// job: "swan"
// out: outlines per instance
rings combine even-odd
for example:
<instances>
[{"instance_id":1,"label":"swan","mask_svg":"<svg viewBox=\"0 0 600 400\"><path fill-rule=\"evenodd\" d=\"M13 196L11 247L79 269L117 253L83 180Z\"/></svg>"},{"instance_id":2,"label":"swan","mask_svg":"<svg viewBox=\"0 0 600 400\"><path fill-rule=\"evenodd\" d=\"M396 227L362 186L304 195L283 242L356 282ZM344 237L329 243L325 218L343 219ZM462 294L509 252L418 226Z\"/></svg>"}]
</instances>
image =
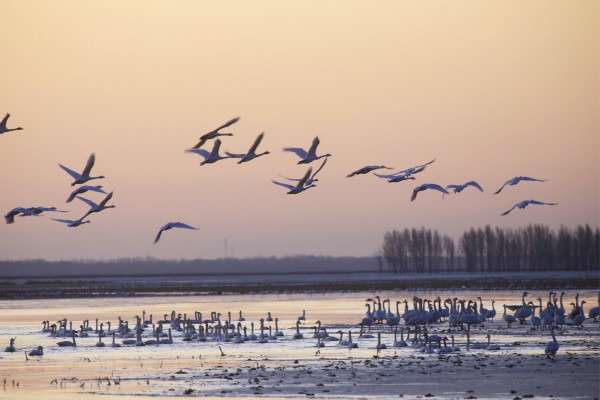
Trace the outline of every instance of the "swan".
<instances>
[{"instance_id":1,"label":"swan","mask_svg":"<svg viewBox=\"0 0 600 400\"><path fill-rule=\"evenodd\" d=\"M264 155L270 154L269 150L261 153L256 153L256 149L261 142L264 136L264 131L263 133L259 134L250 148L247 153L243 154L237 154L226 151L224 152L231 158L239 158L238 164L245 162L247 162Z\"/></svg>"},{"instance_id":2,"label":"swan","mask_svg":"<svg viewBox=\"0 0 600 400\"><path fill-rule=\"evenodd\" d=\"M10 338L9 342L9 346L8 346L5 348L5 352L14 352L16 351L16 347L15 349L14 344L16 337L14 338Z\"/></svg>"},{"instance_id":3,"label":"swan","mask_svg":"<svg viewBox=\"0 0 600 400\"><path fill-rule=\"evenodd\" d=\"M93 177L89 175L94 164L95 160L95 155L93 152L89 157L85 167L82 173L80 174L70 169L59 163L58 165L65 171L75 179L71 184L72 187L78 184L82 184L91 180L96 179L102 179L106 177L102 176L97 176Z\"/></svg>"},{"instance_id":4,"label":"swan","mask_svg":"<svg viewBox=\"0 0 600 400\"><path fill-rule=\"evenodd\" d=\"M304 338L302 333L300 333L300 329L301 322L299 318L296 322L296 333L293 335L293 339L302 339Z\"/></svg>"},{"instance_id":5,"label":"swan","mask_svg":"<svg viewBox=\"0 0 600 400\"><path fill-rule=\"evenodd\" d=\"M303 178L299 180L296 186L289 184L283 183L273 180L273 183L284 187L290 190L286 194L298 194L312 187L316 186L314 183L306 184L307 181L311 175L312 171L312 167L309 167Z\"/></svg>"},{"instance_id":6,"label":"swan","mask_svg":"<svg viewBox=\"0 0 600 400\"><path fill-rule=\"evenodd\" d=\"M198 228L196 228L181 222L168 222L168 223L162 226L159 231L156 237L155 238L154 243L156 244L159 240L163 231L169 230L173 228L183 228L187 229L198 230Z\"/></svg>"},{"instance_id":7,"label":"swan","mask_svg":"<svg viewBox=\"0 0 600 400\"><path fill-rule=\"evenodd\" d=\"M554 332L554 327L552 327L551 330L552 341L547 342L545 349L545 353L548 359L553 359L559 348L559 344L556 339Z\"/></svg>"},{"instance_id":8,"label":"swan","mask_svg":"<svg viewBox=\"0 0 600 400\"><path fill-rule=\"evenodd\" d=\"M120 344L115 342L116 336L116 332L113 332L112 335L112 342L111 347L115 348L120 347L122 346Z\"/></svg>"},{"instance_id":9,"label":"swan","mask_svg":"<svg viewBox=\"0 0 600 400\"><path fill-rule=\"evenodd\" d=\"M544 182L548 180L545 180L539 179L523 176L517 176L506 181L494 194L499 194L502 189L507 185L515 185L522 181L529 181Z\"/></svg>"},{"instance_id":10,"label":"swan","mask_svg":"<svg viewBox=\"0 0 600 400\"><path fill-rule=\"evenodd\" d=\"M511 212L513 209L517 208L522 209L526 208L529 204L540 205L556 205L559 203L551 203L543 202L535 200L523 200L523 201L516 203L513 207L506 211L501 214L501 216L504 216Z\"/></svg>"},{"instance_id":11,"label":"swan","mask_svg":"<svg viewBox=\"0 0 600 400\"><path fill-rule=\"evenodd\" d=\"M587 302L585 301L586 300L582 301L580 306L581 312L575 316L572 320L574 326L576 326L580 328L584 326L582 325L585 320L585 314L583 310L583 305Z\"/></svg>"},{"instance_id":12,"label":"swan","mask_svg":"<svg viewBox=\"0 0 600 400\"><path fill-rule=\"evenodd\" d=\"M313 140L312 144L307 153L303 148L289 147L283 148L283 152L284 151L292 152L302 159L297 164L307 164L324 157L330 157L331 155L330 153L318 156L316 154L316 150L320 142L320 141L317 135Z\"/></svg>"},{"instance_id":13,"label":"swan","mask_svg":"<svg viewBox=\"0 0 600 400\"><path fill-rule=\"evenodd\" d=\"M376 349L378 350L387 349L387 346L383 343L381 343L381 332L378 332L377 335L378 343L377 341Z\"/></svg>"},{"instance_id":14,"label":"swan","mask_svg":"<svg viewBox=\"0 0 600 400\"><path fill-rule=\"evenodd\" d=\"M107 194L103 189L102 191L102 187L101 185L95 186L84 185L77 188L71 193L66 201L68 203L72 201L78 194L82 194L88 191L92 191L100 193Z\"/></svg>"},{"instance_id":15,"label":"swan","mask_svg":"<svg viewBox=\"0 0 600 400\"><path fill-rule=\"evenodd\" d=\"M237 117L232 119L226 123L211 131L201 136L198 143L192 149L198 149L208 140L214 139L220 136L233 136L233 133L220 133L219 130L223 129L237 122L241 117Z\"/></svg>"},{"instance_id":16,"label":"swan","mask_svg":"<svg viewBox=\"0 0 600 400\"><path fill-rule=\"evenodd\" d=\"M382 165L372 165L368 166L365 166L351 173L346 176L348 178L352 177L356 175L367 174L370 172L380 169L391 169L393 168Z\"/></svg>"},{"instance_id":17,"label":"swan","mask_svg":"<svg viewBox=\"0 0 600 400\"><path fill-rule=\"evenodd\" d=\"M38 206L36 207L31 207L25 208L21 207L17 207L11 210L5 214L5 219L7 224L11 224L14 223L14 217L20 214L23 216L38 216L44 212L68 212L63 210L59 210L55 207L46 207Z\"/></svg>"},{"instance_id":18,"label":"swan","mask_svg":"<svg viewBox=\"0 0 600 400\"><path fill-rule=\"evenodd\" d=\"M352 337L351 333L352 333L349 329L348 334L348 341L347 345L348 349L358 348L358 344L352 341Z\"/></svg>"},{"instance_id":19,"label":"swan","mask_svg":"<svg viewBox=\"0 0 600 400\"><path fill-rule=\"evenodd\" d=\"M297 318L298 321L305 321L306 319L306 311L304 310L302 310L302 315ZM600 296L599 294L599 298L600 300Z\"/></svg>"},{"instance_id":20,"label":"swan","mask_svg":"<svg viewBox=\"0 0 600 400\"><path fill-rule=\"evenodd\" d=\"M470 181L463 184L451 184L446 186L446 190L453 189L454 194L455 193L459 193L467 187L470 186L474 187L483 192L483 191L482 187L476 182L474 181Z\"/></svg>"},{"instance_id":21,"label":"swan","mask_svg":"<svg viewBox=\"0 0 600 400\"><path fill-rule=\"evenodd\" d=\"M421 172L425 169L427 165L429 165L435 161L434 159L429 162L402 170L389 175L382 175L374 173L377 176L381 178L388 179L388 183L400 182L405 180L414 179L411 175Z\"/></svg>"},{"instance_id":22,"label":"swan","mask_svg":"<svg viewBox=\"0 0 600 400\"><path fill-rule=\"evenodd\" d=\"M42 356L44 355L43 351L43 347L38 345L36 349L32 349L29 353L29 356Z\"/></svg>"},{"instance_id":23,"label":"swan","mask_svg":"<svg viewBox=\"0 0 600 400\"><path fill-rule=\"evenodd\" d=\"M82 219L86 217L90 214L99 212L109 208L115 208L115 205L111 205L107 206L108 201L112 198L114 192L111 192L98 204L88 199L79 196L76 198L84 202L90 206L90 208L86 214L82 218Z\"/></svg>"},{"instance_id":24,"label":"swan","mask_svg":"<svg viewBox=\"0 0 600 400\"><path fill-rule=\"evenodd\" d=\"M325 158L321 165L306 181L305 185L310 185L319 180L317 178L316 180L316 175L320 172L327 162L328 158ZM290 181L300 182L301 178L289 178L284 176L280 174L280 176Z\"/></svg>"},{"instance_id":25,"label":"swan","mask_svg":"<svg viewBox=\"0 0 600 400\"><path fill-rule=\"evenodd\" d=\"M196 149L198 148L187 149L186 152L194 153L200 155L205 159L200 163L200 166L207 164L214 163L222 159L233 158L229 156L221 156L219 153L221 144L221 140L217 139L214 144L211 153L204 149Z\"/></svg>"},{"instance_id":26,"label":"swan","mask_svg":"<svg viewBox=\"0 0 600 400\"><path fill-rule=\"evenodd\" d=\"M105 347L105 343L103 342L102 341L103 332L102 329L98 332L98 342L94 345L97 347Z\"/></svg>"},{"instance_id":27,"label":"swan","mask_svg":"<svg viewBox=\"0 0 600 400\"><path fill-rule=\"evenodd\" d=\"M588 318L593 318L593 322L597 322L598 316L600 316L600 291L598 294L598 303L599 305L590 309L588 314Z\"/></svg>"},{"instance_id":28,"label":"swan","mask_svg":"<svg viewBox=\"0 0 600 400\"><path fill-rule=\"evenodd\" d=\"M414 189L413 188L413 192L411 196L411 201L415 200L418 193L418 192L429 189L437 190L445 194L449 194L448 191L441 186L436 184L428 183L419 186Z\"/></svg>"},{"instance_id":29,"label":"swan","mask_svg":"<svg viewBox=\"0 0 600 400\"><path fill-rule=\"evenodd\" d=\"M72 340L63 341L55 343L60 347L76 347L75 334L73 331L72 336Z\"/></svg>"},{"instance_id":30,"label":"swan","mask_svg":"<svg viewBox=\"0 0 600 400\"><path fill-rule=\"evenodd\" d=\"M7 120L9 119L10 115L11 114L7 113L0 123L0 134L6 133L11 131L22 130L24 129L22 127L12 128L7 128Z\"/></svg>"},{"instance_id":31,"label":"swan","mask_svg":"<svg viewBox=\"0 0 600 400\"><path fill-rule=\"evenodd\" d=\"M83 217L77 220L58 219L52 218L52 220L67 224L68 227L76 227L82 225L86 223L90 223L91 221L88 220L84 221L83 222Z\"/></svg>"},{"instance_id":32,"label":"swan","mask_svg":"<svg viewBox=\"0 0 600 400\"><path fill-rule=\"evenodd\" d=\"M505 304L503 305L504 309L503 320L507 322L507 327L510 328L512 323L516 322L516 318L514 315L508 314L507 313L507 307Z\"/></svg>"},{"instance_id":33,"label":"swan","mask_svg":"<svg viewBox=\"0 0 600 400\"><path fill-rule=\"evenodd\" d=\"M485 350L492 351L496 351L501 349L501 347L497 344L492 344L491 342L491 338L490 334L487 334L486 336L488 340L487 345L485 348Z\"/></svg>"}]
</instances>

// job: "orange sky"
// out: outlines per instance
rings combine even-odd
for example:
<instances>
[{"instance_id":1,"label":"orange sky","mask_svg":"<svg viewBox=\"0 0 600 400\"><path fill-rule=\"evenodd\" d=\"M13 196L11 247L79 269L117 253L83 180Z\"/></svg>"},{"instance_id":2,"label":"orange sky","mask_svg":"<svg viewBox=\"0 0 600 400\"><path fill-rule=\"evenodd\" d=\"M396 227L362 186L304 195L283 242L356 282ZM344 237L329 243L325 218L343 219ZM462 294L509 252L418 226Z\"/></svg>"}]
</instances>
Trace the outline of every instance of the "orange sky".
<instances>
[{"instance_id":1,"label":"orange sky","mask_svg":"<svg viewBox=\"0 0 600 400\"><path fill-rule=\"evenodd\" d=\"M141 257L176 258L222 258L226 237L236 257L307 254L369 256L378 248L386 230L425 226L455 236L474 226L519 227L538 222L554 228L584 224L599 226L599 13L597 1L527 1L480 2L464 1L173 1L7 1L2 2L0 114L11 113L8 127L22 126L24 130L0 135L0 210L3 214L17 206L55 206L70 212L18 219L13 225L0 224L0 259L44 258L49 259ZM65 203L72 179L56 165L60 163L80 171L92 151L97 155L93 172L108 177L95 183L114 193L114 208L90 217L92 223L69 229L49 217L77 219L88 209L82 202ZM184 153L201 135L238 115L242 119L230 129L236 136L223 138L223 151L244 152L260 132L266 132L261 148L272 153L241 166L230 160L199 167L200 157ZM281 175L301 177L306 170L293 154L280 151L284 146L308 147L316 134L321 138L320 151L334 154L320 175L317 187L294 197L270 182ZM390 184L373 176L344 177L365 164L385 164L401 170L433 159L437 160L412 181ZM438 192L424 192L410 203L411 190L421 183L460 183L476 179L486 192L469 191L443 199ZM199 227L199 231L167 231L157 245L152 243L161 224L178 220ZM545 183L522 183L492 195L507 179L519 175L548 179ZM554 207L533 206L499 216L516 202L531 199L560 203ZM84 196L99 202L103 196L89 193Z\"/></svg>"}]
</instances>

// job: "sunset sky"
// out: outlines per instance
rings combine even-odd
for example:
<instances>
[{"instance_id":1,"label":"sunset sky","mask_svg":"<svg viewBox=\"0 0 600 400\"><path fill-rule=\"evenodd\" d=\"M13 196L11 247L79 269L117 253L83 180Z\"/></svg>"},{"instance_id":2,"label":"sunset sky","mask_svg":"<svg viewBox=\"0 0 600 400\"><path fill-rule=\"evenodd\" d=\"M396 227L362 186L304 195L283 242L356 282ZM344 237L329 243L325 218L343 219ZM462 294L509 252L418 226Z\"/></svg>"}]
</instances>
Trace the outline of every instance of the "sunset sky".
<instances>
[{"instance_id":1,"label":"sunset sky","mask_svg":"<svg viewBox=\"0 0 600 400\"><path fill-rule=\"evenodd\" d=\"M69 212L16 219L14 224L0 223L0 259L106 259L147 256L168 259L219 258L227 254L242 257L299 255L370 256L380 245L386 230L427 227L457 238L465 230L486 225L519 228L535 222L553 227L599 224L599 89L599 1L145 1L39 1L5 0L1 2L0 47L0 118L10 112L8 127L21 126L25 129L0 135L0 211L4 214L15 207L53 206ZM91 223L73 229L49 218L79 219L89 207L81 201L66 202L72 180L57 163L81 172L91 152L97 154L93 173L107 178L88 183L115 192L111 203L117 207L89 216ZM238 115L241 120L227 129L235 136L222 138L222 149L243 154L261 131L266 133L259 150L272 153L240 166L230 159L199 167L201 157L185 152L204 134ZM283 175L300 178L307 169L294 154L281 151L283 147L308 147L316 135L322 140L317 153L332 153L314 188L295 196L270 181ZM346 179L346 174L366 165L385 164L399 170L437 159L412 181L389 183L369 174ZM441 193L425 190L411 203L412 189L423 183L456 184L476 179L486 192L469 189L443 199ZM178 220L200 229L165 231L157 245L152 242L161 225ZM492 195L505 181L519 174L549 180L545 182L523 182ZM557 203L555 207L534 205L499 216L525 198ZM104 195L89 192L82 196L99 202Z\"/></svg>"}]
</instances>

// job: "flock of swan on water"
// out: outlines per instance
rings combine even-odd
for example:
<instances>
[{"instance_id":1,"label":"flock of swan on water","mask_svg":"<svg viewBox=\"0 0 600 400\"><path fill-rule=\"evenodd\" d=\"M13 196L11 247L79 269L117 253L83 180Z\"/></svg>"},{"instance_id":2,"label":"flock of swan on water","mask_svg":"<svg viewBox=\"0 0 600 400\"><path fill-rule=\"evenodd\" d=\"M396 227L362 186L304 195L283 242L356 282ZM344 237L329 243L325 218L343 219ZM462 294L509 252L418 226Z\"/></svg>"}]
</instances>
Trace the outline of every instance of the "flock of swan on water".
<instances>
[{"instance_id":1,"label":"flock of swan on water","mask_svg":"<svg viewBox=\"0 0 600 400\"><path fill-rule=\"evenodd\" d=\"M193 316L172 311L156 321L144 311L132 323L119 317L115 323L96 321L93 328L86 319L78 326L65 318L55 323L44 321L42 332L56 338L64 339L55 344L60 347L76 347L96 339L95 347L146 346L170 345L176 342L229 342L240 344L247 342L262 343L276 342L280 340L305 340L312 347L342 346L351 349L363 346L381 351L387 348L412 348L424 353L451 353L467 349L501 350L502 346L491 342L491 334L486 335L487 342L475 342L470 339L477 329L496 318L495 300L491 300L491 308L484 307L482 298L470 299L446 298L443 302L440 297L433 299L412 297L412 309L408 300L395 301L395 313L392 300L375 297L366 299L366 313L354 327L350 326L347 332L340 329L335 332L328 332L327 326L318 320L307 327L307 318L305 309L297 319L294 328L289 328L284 334L279 325L279 318L268 312L264 318L248 323L241 310L238 317L232 317L232 312L227 312L227 319L222 318L225 314L215 311L205 315L199 311L195 311ZM529 292L522 292L522 304L510 305L504 304L502 318L508 330L514 329L513 323L533 331L549 329L552 340L547 343L544 352L548 358L553 358L560 347L555 335L555 330L562 330L566 327L581 329L586 318L597 322L600 314L600 291L598 295L598 306L591 308L586 316L584 306L586 301L579 302L579 292L569 310L565 309L563 299L566 292L557 293L550 291L545 306L540 296L534 301L526 301ZM11 338L6 352L25 351L26 356L44 356L44 347L38 346L28 352L15 347L16 338ZM455 335L466 338L466 343L455 341ZM363 339L375 339L376 332L377 344ZM400 311L400 304L404 304L404 310Z\"/></svg>"},{"instance_id":2,"label":"flock of swan on water","mask_svg":"<svg viewBox=\"0 0 600 400\"><path fill-rule=\"evenodd\" d=\"M59 163L60 167L74 179L70 186L78 186L69 195L66 201L70 202L76 198L87 204L90 208L81 218L75 220L52 218L57 221L65 224L69 227L75 227L92 222L84 219L92 213L96 213L116 206L107 204L111 199L114 192L106 193L100 185L95 186L85 185L88 181L105 178L101 176L90 176L95 160L95 156L92 152L83 170L79 173ZM200 165L208 164L227 159L239 159L238 164L248 162L264 155L270 154L270 151L256 152L264 137L264 132L260 133L245 153L234 153L225 151L225 155L220 153L221 141L220 137L227 136L234 136L232 132L219 132L235 123L241 118L236 117L213 130L202 135L194 146L186 151L201 156L203 160ZM316 136L308 150L297 147L284 147L283 151L294 153L300 158L297 164L309 164L320 159L324 159L320 166L313 174L311 166L301 178L291 178L283 177L287 182L272 180L273 183L287 189L289 194L299 194L310 188L315 187L318 180L316 176L323 168L331 154L325 154L317 155L317 148L321 142ZM373 171L384 169L394 169L383 165L371 165L362 167L346 176L351 177L370 173L391 183L415 179L414 175L422 171L436 159L429 162L389 174L380 174ZM452 193L459 193L468 187L472 187L483 192L481 185L475 181L469 181L462 184L450 184L445 187L434 183L424 183L414 188L410 200L414 201L419 193L426 190L433 190L441 192L444 196ZM16 207L5 214L6 223L13 223L15 216L37 216L46 211L66 212L53 207ZM154 243L158 242L163 232L175 228L181 228L193 230L199 229L185 223L177 221L167 223L160 228L155 238ZM500 215L506 215L516 208L523 209L529 205L554 205L558 203L550 203L531 199L518 202ZM522 176L517 176L506 181L494 194L499 194L505 186L516 185L522 181L545 182L546 180ZM14 128L7 128L7 120L11 114L6 114L5 118L0 123L0 134L24 129L20 127ZM80 195L88 192L102 193L106 196L98 203ZM214 142L211 151L201 147L210 141Z\"/></svg>"}]
</instances>

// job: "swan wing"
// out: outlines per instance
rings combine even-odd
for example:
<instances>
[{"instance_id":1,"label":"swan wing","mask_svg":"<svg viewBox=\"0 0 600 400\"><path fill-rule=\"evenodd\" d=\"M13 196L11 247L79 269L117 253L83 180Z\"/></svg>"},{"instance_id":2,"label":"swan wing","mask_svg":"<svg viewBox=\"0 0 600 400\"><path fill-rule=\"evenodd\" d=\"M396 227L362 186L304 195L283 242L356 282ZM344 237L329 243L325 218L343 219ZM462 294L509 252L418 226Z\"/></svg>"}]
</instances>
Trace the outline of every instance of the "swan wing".
<instances>
[{"instance_id":1,"label":"swan wing","mask_svg":"<svg viewBox=\"0 0 600 400\"><path fill-rule=\"evenodd\" d=\"M59 163L58 165L72 177L76 180L78 180L81 176L80 174Z\"/></svg>"},{"instance_id":2,"label":"swan wing","mask_svg":"<svg viewBox=\"0 0 600 400\"><path fill-rule=\"evenodd\" d=\"M105 206L108 201L112 198L114 192L111 192L101 201L100 206Z\"/></svg>"},{"instance_id":3,"label":"swan wing","mask_svg":"<svg viewBox=\"0 0 600 400\"><path fill-rule=\"evenodd\" d=\"M328 157L325 157L324 160L320 166L312 176L311 178L313 181L315 177L321 170L325 165L327 163Z\"/></svg>"},{"instance_id":4,"label":"swan wing","mask_svg":"<svg viewBox=\"0 0 600 400\"><path fill-rule=\"evenodd\" d=\"M50 218L53 220L63 223L71 224L72 223L77 221L74 220L62 219Z\"/></svg>"},{"instance_id":5,"label":"swan wing","mask_svg":"<svg viewBox=\"0 0 600 400\"><path fill-rule=\"evenodd\" d=\"M169 225L173 228L183 228L187 229L198 230L198 228L193 227L187 224L180 222L174 222Z\"/></svg>"},{"instance_id":6,"label":"swan wing","mask_svg":"<svg viewBox=\"0 0 600 400\"><path fill-rule=\"evenodd\" d=\"M305 186L306 182L310 177L312 173L312 167L309 167L309 168L301 180L298 182L297 187L297 188L301 188Z\"/></svg>"},{"instance_id":7,"label":"swan wing","mask_svg":"<svg viewBox=\"0 0 600 400\"><path fill-rule=\"evenodd\" d=\"M506 211L501 214L501 216L504 216L511 212L516 206L517 208L517 205L514 205L513 207Z\"/></svg>"},{"instance_id":8,"label":"swan wing","mask_svg":"<svg viewBox=\"0 0 600 400\"><path fill-rule=\"evenodd\" d=\"M154 244L156 244L159 240L163 231L164 231L164 227L160 229L157 234L154 241Z\"/></svg>"},{"instance_id":9,"label":"swan wing","mask_svg":"<svg viewBox=\"0 0 600 400\"><path fill-rule=\"evenodd\" d=\"M484 191L483 189L477 182L473 181L468 181L470 182L466 182L463 186L472 186L476 188L482 192Z\"/></svg>"},{"instance_id":10,"label":"swan wing","mask_svg":"<svg viewBox=\"0 0 600 400\"><path fill-rule=\"evenodd\" d=\"M264 132L262 132L262 133L258 135L248 152L250 154L255 153L257 148L261 142L264 136Z\"/></svg>"},{"instance_id":11,"label":"swan wing","mask_svg":"<svg viewBox=\"0 0 600 400\"><path fill-rule=\"evenodd\" d=\"M221 129L228 127L233 124L237 122L240 118L241 117L235 117L224 124L215 129L213 132L217 132Z\"/></svg>"},{"instance_id":12,"label":"swan wing","mask_svg":"<svg viewBox=\"0 0 600 400\"><path fill-rule=\"evenodd\" d=\"M297 187L289 184L283 183L273 180L272 181L273 183L281 186L286 188L290 190L293 190Z\"/></svg>"},{"instance_id":13,"label":"swan wing","mask_svg":"<svg viewBox=\"0 0 600 400\"><path fill-rule=\"evenodd\" d=\"M557 205L557 203L551 203L543 202L535 200L528 200L528 204L543 205Z\"/></svg>"},{"instance_id":14,"label":"swan wing","mask_svg":"<svg viewBox=\"0 0 600 400\"><path fill-rule=\"evenodd\" d=\"M205 159L207 159L209 158L211 153L204 149L194 148L185 150L187 152L193 153L197 154L201 156Z\"/></svg>"},{"instance_id":15,"label":"swan wing","mask_svg":"<svg viewBox=\"0 0 600 400\"><path fill-rule=\"evenodd\" d=\"M246 156L246 154L243 154L231 153L227 151L225 151L225 154L231 158L245 158Z\"/></svg>"},{"instance_id":16,"label":"swan wing","mask_svg":"<svg viewBox=\"0 0 600 400\"><path fill-rule=\"evenodd\" d=\"M89 157L85 167L82 173L82 176L89 176L90 173L93 166L94 166L95 160L95 155L93 152Z\"/></svg>"},{"instance_id":17,"label":"swan wing","mask_svg":"<svg viewBox=\"0 0 600 400\"><path fill-rule=\"evenodd\" d=\"M0 130L4 130L1 128L6 128L7 121L11 114L7 113L0 123Z\"/></svg>"},{"instance_id":18,"label":"swan wing","mask_svg":"<svg viewBox=\"0 0 600 400\"><path fill-rule=\"evenodd\" d=\"M320 142L320 141L317 135L313 140L313 141L310 148L309 147L308 154L309 154L313 156L316 156L316 150Z\"/></svg>"},{"instance_id":19,"label":"swan wing","mask_svg":"<svg viewBox=\"0 0 600 400\"><path fill-rule=\"evenodd\" d=\"M98 208L98 204L97 204L91 200L88 199L80 196L76 196L76 198L84 202L89 205L91 209L93 209Z\"/></svg>"},{"instance_id":20,"label":"swan wing","mask_svg":"<svg viewBox=\"0 0 600 400\"><path fill-rule=\"evenodd\" d=\"M294 153L299 157L302 159L306 159L308 155L308 154L305 150L301 148L291 147L285 147L287 148L283 148L283 151L293 152Z\"/></svg>"},{"instance_id":21,"label":"swan wing","mask_svg":"<svg viewBox=\"0 0 600 400\"><path fill-rule=\"evenodd\" d=\"M301 180L302 179L296 178L291 178L284 176L280 174L278 175L285 179L291 181L295 181L297 182Z\"/></svg>"},{"instance_id":22,"label":"swan wing","mask_svg":"<svg viewBox=\"0 0 600 400\"><path fill-rule=\"evenodd\" d=\"M524 181L531 181L544 182L548 180L545 180L534 178L524 176L520 176L519 178L518 176L519 181L523 180Z\"/></svg>"}]
</instances>

